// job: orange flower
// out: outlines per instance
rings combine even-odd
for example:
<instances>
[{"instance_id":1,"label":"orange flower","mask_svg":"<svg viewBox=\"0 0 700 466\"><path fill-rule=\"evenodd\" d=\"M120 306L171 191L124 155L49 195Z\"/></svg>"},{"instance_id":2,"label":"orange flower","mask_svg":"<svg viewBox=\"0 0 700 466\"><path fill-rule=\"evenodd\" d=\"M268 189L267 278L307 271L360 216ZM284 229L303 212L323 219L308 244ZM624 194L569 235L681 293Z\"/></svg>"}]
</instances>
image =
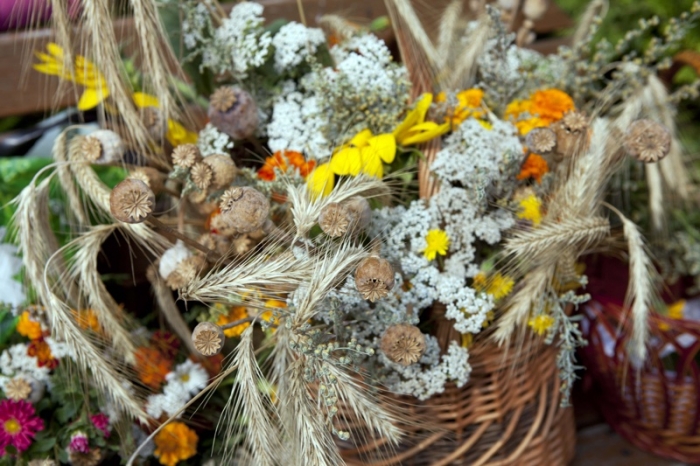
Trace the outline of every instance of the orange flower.
<instances>
[{"instance_id":1,"label":"orange flower","mask_svg":"<svg viewBox=\"0 0 700 466\"><path fill-rule=\"evenodd\" d=\"M71 311L76 320L76 322L82 329L87 330L91 330L97 333L102 333L102 328L95 312L93 309L86 309L84 310L78 310L80 311L73 310Z\"/></svg>"},{"instance_id":2,"label":"orange flower","mask_svg":"<svg viewBox=\"0 0 700 466\"><path fill-rule=\"evenodd\" d=\"M159 389L167 374L171 371L173 363L170 359L166 358L161 352L154 348L148 347L139 347L135 353L136 363L136 371L140 379L143 384L156 390Z\"/></svg>"},{"instance_id":3,"label":"orange flower","mask_svg":"<svg viewBox=\"0 0 700 466\"><path fill-rule=\"evenodd\" d=\"M266 321L274 325L279 325L279 321L273 314L272 309L264 312L260 315L261 319ZM278 308L286 308L287 306L286 302L272 299L265 302L265 307L269 309Z\"/></svg>"},{"instance_id":4,"label":"orange flower","mask_svg":"<svg viewBox=\"0 0 700 466\"><path fill-rule=\"evenodd\" d=\"M220 315L216 323L217 325L221 326L248 317L248 313L246 308L242 306L234 306L230 308L228 315ZM245 322L234 327L223 330L226 337L239 337L246 328L250 326L250 322Z\"/></svg>"},{"instance_id":5,"label":"orange flower","mask_svg":"<svg viewBox=\"0 0 700 466\"><path fill-rule=\"evenodd\" d=\"M169 466L174 466L179 462L190 458L195 455L198 441L197 433L178 420L168 424L155 436L154 441L156 447L154 454L162 465Z\"/></svg>"},{"instance_id":6,"label":"orange flower","mask_svg":"<svg viewBox=\"0 0 700 466\"><path fill-rule=\"evenodd\" d=\"M41 338L43 334L40 323L34 321L30 319L29 311L24 311L21 315L18 323L16 329L19 334L28 338L31 340L36 340Z\"/></svg>"},{"instance_id":7,"label":"orange flower","mask_svg":"<svg viewBox=\"0 0 700 466\"><path fill-rule=\"evenodd\" d=\"M482 103L484 91L480 89L468 89L460 91L456 94L457 104L455 108L450 110L444 120L451 122L453 126L457 126L469 117L482 118L485 114L482 108ZM446 101L446 94L442 92L436 96L435 100L437 103Z\"/></svg>"},{"instance_id":8,"label":"orange flower","mask_svg":"<svg viewBox=\"0 0 700 466\"><path fill-rule=\"evenodd\" d=\"M561 119L565 113L574 110L575 106L572 98L564 92L557 89L539 90L532 94L530 99L532 103L531 112L547 122L552 123Z\"/></svg>"},{"instance_id":9,"label":"orange flower","mask_svg":"<svg viewBox=\"0 0 700 466\"><path fill-rule=\"evenodd\" d=\"M28 355L37 358L38 367L42 367L46 366L50 369L54 368L58 365L59 361L53 357L53 355L49 346L43 339L31 341L28 347L27 352Z\"/></svg>"},{"instance_id":10,"label":"orange flower","mask_svg":"<svg viewBox=\"0 0 700 466\"><path fill-rule=\"evenodd\" d=\"M277 151L271 157L267 157L263 166L258 170L258 178L268 181L274 181L276 177L274 168L278 168L281 172L286 172L290 166L296 168L300 175L304 178L312 171L315 166L315 161L306 161L301 153L294 151Z\"/></svg>"},{"instance_id":11,"label":"orange flower","mask_svg":"<svg viewBox=\"0 0 700 466\"><path fill-rule=\"evenodd\" d=\"M544 158L536 154L530 154L523 165L520 172L517 176L518 181L530 178L536 179L537 183L541 183L542 176L549 171L547 162Z\"/></svg>"}]
</instances>

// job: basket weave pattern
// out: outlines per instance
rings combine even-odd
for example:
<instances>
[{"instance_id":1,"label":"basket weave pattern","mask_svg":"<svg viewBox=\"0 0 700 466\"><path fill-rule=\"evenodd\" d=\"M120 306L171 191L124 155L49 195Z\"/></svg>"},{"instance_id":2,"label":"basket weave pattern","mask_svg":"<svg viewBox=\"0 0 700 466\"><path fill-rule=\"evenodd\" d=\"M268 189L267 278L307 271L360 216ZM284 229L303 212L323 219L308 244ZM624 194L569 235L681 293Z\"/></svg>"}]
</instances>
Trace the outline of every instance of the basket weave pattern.
<instances>
[{"instance_id":1,"label":"basket weave pattern","mask_svg":"<svg viewBox=\"0 0 700 466\"><path fill-rule=\"evenodd\" d=\"M625 319L625 313L621 306L607 302L588 305L586 312L589 345L582 352L588 372L600 389L601 394L597 398L603 414L616 431L637 447L651 453L688 463L700 464L700 369L697 358L700 351L700 323L684 320L675 320L653 314L650 320L651 340L649 350L650 356L644 368L638 371L630 366L626 350L629 332L629 327ZM673 351L671 355L661 356L664 349Z\"/></svg>"},{"instance_id":2,"label":"basket weave pattern","mask_svg":"<svg viewBox=\"0 0 700 466\"><path fill-rule=\"evenodd\" d=\"M495 466L544 464L554 466L567 464L574 456L575 432L572 410L559 408L559 381L555 362L556 348L533 339L518 347L513 346L505 355L503 349L492 343L487 332L477 337L470 351L471 374L469 383L460 389L450 384L443 393L423 402L407 397L394 397L394 403L407 405L409 423L400 426L406 433L403 442L396 447L357 436L339 446L344 458L349 465L446 465Z\"/></svg>"}]
</instances>

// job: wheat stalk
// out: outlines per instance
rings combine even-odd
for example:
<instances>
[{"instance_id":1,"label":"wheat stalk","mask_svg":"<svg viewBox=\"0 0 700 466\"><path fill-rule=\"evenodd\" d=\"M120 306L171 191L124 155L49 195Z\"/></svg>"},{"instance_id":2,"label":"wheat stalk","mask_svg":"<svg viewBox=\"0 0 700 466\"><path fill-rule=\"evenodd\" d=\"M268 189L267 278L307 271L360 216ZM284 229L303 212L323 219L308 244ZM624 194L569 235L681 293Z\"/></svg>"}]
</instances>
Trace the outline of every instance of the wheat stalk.
<instances>
[{"instance_id":1,"label":"wheat stalk","mask_svg":"<svg viewBox=\"0 0 700 466\"><path fill-rule=\"evenodd\" d=\"M608 9L608 0L593 0L588 5L574 33L572 40L572 49L579 50L588 44L592 38L591 36L591 32L593 25L597 18L605 17Z\"/></svg>"}]
</instances>

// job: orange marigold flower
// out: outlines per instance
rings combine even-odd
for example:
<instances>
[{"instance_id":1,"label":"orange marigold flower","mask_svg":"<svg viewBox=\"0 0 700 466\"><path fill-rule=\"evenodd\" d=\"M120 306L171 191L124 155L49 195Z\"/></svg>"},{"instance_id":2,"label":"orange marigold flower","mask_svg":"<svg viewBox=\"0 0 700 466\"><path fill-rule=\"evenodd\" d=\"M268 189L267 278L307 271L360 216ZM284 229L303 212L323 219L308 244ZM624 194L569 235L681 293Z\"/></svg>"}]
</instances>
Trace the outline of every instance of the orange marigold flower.
<instances>
[{"instance_id":1,"label":"orange marigold flower","mask_svg":"<svg viewBox=\"0 0 700 466\"><path fill-rule=\"evenodd\" d=\"M535 154L530 154L523 165L520 172L517 176L517 180L524 180L529 178L533 178L539 183L541 183L542 176L549 171L548 165L545 159L539 155Z\"/></svg>"},{"instance_id":2,"label":"orange marigold flower","mask_svg":"<svg viewBox=\"0 0 700 466\"><path fill-rule=\"evenodd\" d=\"M48 367L49 369L53 369L58 365L59 361L55 359L48 344L42 339L31 342L28 347L27 352L28 355L37 358L37 363L39 367Z\"/></svg>"},{"instance_id":3,"label":"orange marigold flower","mask_svg":"<svg viewBox=\"0 0 700 466\"><path fill-rule=\"evenodd\" d=\"M228 314L220 315L216 323L217 325L222 326L236 321L248 317L248 313L246 308L242 306L232 306L230 309ZM224 330L225 337L239 337L246 328L250 326L250 322L246 322Z\"/></svg>"},{"instance_id":4,"label":"orange marigold flower","mask_svg":"<svg viewBox=\"0 0 700 466\"><path fill-rule=\"evenodd\" d=\"M539 90L532 94L530 99L532 103L531 112L532 113L551 123L560 120L566 112L574 110L575 106L573 100L569 95L562 91L557 89Z\"/></svg>"},{"instance_id":5,"label":"orange marigold flower","mask_svg":"<svg viewBox=\"0 0 700 466\"><path fill-rule=\"evenodd\" d=\"M29 311L24 311L21 315L18 323L16 329L19 334L28 338L31 340L36 340L42 338L43 332L41 328L41 324L30 319Z\"/></svg>"},{"instance_id":6,"label":"orange marigold flower","mask_svg":"<svg viewBox=\"0 0 700 466\"><path fill-rule=\"evenodd\" d=\"M156 390L160 388L161 384L164 382L166 375L172 370L173 361L165 357L161 352L154 348L148 347L139 347L135 353L136 363L136 371L142 383L147 386Z\"/></svg>"},{"instance_id":7,"label":"orange marigold flower","mask_svg":"<svg viewBox=\"0 0 700 466\"><path fill-rule=\"evenodd\" d=\"M304 157L301 153L294 151L276 151L271 157L267 157L263 166L258 171L258 178L268 181L272 181L276 178L274 169L277 168L282 172L286 172L290 166L296 168L300 175L305 178L312 171L315 166L315 161L306 161Z\"/></svg>"},{"instance_id":8,"label":"orange marigold flower","mask_svg":"<svg viewBox=\"0 0 700 466\"><path fill-rule=\"evenodd\" d=\"M196 433L182 422L175 421L166 425L154 438L155 449L154 454L162 465L169 466L174 466L179 462L190 458L195 455L198 441L198 437Z\"/></svg>"},{"instance_id":9,"label":"orange marigold flower","mask_svg":"<svg viewBox=\"0 0 700 466\"><path fill-rule=\"evenodd\" d=\"M80 311L73 310L71 311L76 320L76 322L79 326L81 328L85 330L91 330L97 333L102 333L102 328L95 312L93 309L86 309L84 310L78 310Z\"/></svg>"}]
</instances>

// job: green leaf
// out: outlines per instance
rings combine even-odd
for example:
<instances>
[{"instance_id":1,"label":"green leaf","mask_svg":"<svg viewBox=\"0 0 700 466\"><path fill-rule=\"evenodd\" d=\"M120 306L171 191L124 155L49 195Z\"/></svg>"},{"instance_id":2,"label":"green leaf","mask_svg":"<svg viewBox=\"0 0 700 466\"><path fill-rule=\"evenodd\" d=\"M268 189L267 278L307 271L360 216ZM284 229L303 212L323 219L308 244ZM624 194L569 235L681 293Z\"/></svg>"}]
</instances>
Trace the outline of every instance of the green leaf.
<instances>
[{"instance_id":1,"label":"green leaf","mask_svg":"<svg viewBox=\"0 0 700 466\"><path fill-rule=\"evenodd\" d=\"M0 347L4 346L9 338L14 334L17 323L19 319L17 317L13 316L8 307L3 306L0 312Z\"/></svg>"},{"instance_id":2,"label":"green leaf","mask_svg":"<svg viewBox=\"0 0 700 466\"><path fill-rule=\"evenodd\" d=\"M55 416L58 421L62 424L66 423L73 419L78 412L80 408L81 403L75 401L75 397L69 397L66 399L66 403L55 411Z\"/></svg>"}]
</instances>

